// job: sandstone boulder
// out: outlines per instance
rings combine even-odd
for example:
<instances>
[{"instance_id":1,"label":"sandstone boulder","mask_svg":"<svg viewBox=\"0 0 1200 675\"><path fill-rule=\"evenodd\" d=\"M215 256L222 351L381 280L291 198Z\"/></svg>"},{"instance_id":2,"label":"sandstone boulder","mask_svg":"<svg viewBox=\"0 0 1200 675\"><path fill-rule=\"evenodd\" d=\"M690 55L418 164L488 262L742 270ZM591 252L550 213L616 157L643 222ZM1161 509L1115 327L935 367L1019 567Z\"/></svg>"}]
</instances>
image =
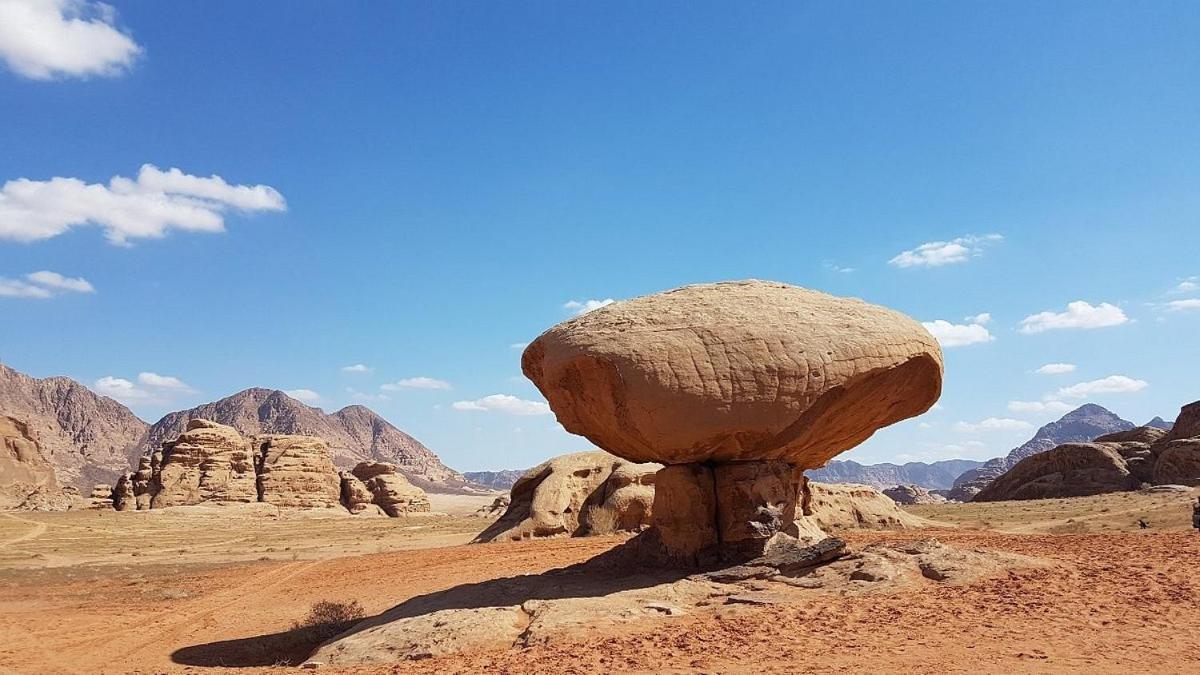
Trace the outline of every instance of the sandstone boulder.
<instances>
[{"instance_id":1,"label":"sandstone boulder","mask_svg":"<svg viewBox=\"0 0 1200 675\"><path fill-rule=\"evenodd\" d=\"M105 484L98 484L93 487L87 499L87 507L93 509L106 509L113 508L114 504L114 496L113 487Z\"/></svg>"},{"instance_id":2,"label":"sandstone boulder","mask_svg":"<svg viewBox=\"0 0 1200 675\"><path fill-rule=\"evenodd\" d=\"M845 299L780 283L745 281L691 286L609 305L553 327L531 343L522 356L522 371L536 384L565 428L632 462L682 463L780 459L801 468L813 468L870 437L877 429L924 412L937 400L941 389L942 358L938 343L919 323L899 313L854 299Z\"/></svg>"},{"instance_id":3,"label":"sandstone boulder","mask_svg":"<svg viewBox=\"0 0 1200 675\"><path fill-rule=\"evenodd\" d=\"M379 462L361 462L352 470L352 474L372 496L372 502L385 512L388 516L395 517L407 513L430 511L430 503L424 490L411 484L404 475L398 472L395 465ZM351 492L357 492L357 488L351 487Z\"/></svg>"},{"instance_id":4,"label":"sandstone boulder","mask_svg":"<svg viewBox=\"0 0 1200 675\"><path fill-rule=\"evenodd\" d=\"M1200 486L1200 437L1168 441L1158 451L1157 461L1154 466L1153 475L1154 482L1160 484L1173 484L1189 486Z\"/></svg>"},{"instance_id":5,"label":"sandstone boulder","mask_svg":"<svg viewBox=\"0 0 1200 675\"><path fill-rule=\"evenodd\" d=\"M884 490L881 492L899 505L915 505L941 503L947 501L944 496L935 494L923 487L915 485L899 485Z\"/></svg>"},{"instance_id":6,"label":"sandstone boulder","mask_svg":"<svg viewBox=\"0 0 1200 675\"><path fill-rule=\"evenodd\" d=\"M260 450L256 461L259 501L286 507L315 508L333 508L341 506L341 487L338 475L333 464L328 444L322 439L310 436L292 435L271 435L255 438L254 443Z\"/></svg>"},{"instance_id":7,"label":"sandstone boulder","mask_svg":"<svg viewBox=\"0 0 1200 675\"><path fill-rule=\"evenodd\" d=\"M136 510L137 506L133 488L133 482L130 474L119 476L111 491L113 508L118 511L129 511Z\"/></svg>"},{"instance_id":8,"label":"sandstone boulder","mask_svg":"<svg viewBox=\"0 0 1200 675\"><path fill-rule=\"evenodd\" d=\"M67 510L72 500L64 494L57 481L53 466L45 456L27 424L12 417L0 414L0 510Z\"/></svg>"},{"instance_id":9,"label":"sandstone boulder","mask_svg":"<svg viewBox=\"0 0 1200 675\"><path fill-rule=\"evenodd\" d=\"M257 502L258 495L251 443L232 427L201 419L193 419L188 423L186 431L174 440L164 442L155 493L151 501L153 508L204 503L221 503Z\"/></svg>"},{"instance_id":10,"label":"sandstone boulder","mask_svg":"<svg viewBox=\"0 0 1200 675\"><path fill-rule=\"evenodd\" d=\"M155 480L156 468L155 460L161 460L161 450L151 456L142 456L139 461L138 470L131 475L131 485L137 510L147 510L151 508L151 502L156 486Z\"/></svg>"},{"instance_id":11,"label":"sandstone boulder","mask_svg":"<svg viewBox=\"0 0 1200 675\"><path fill-rule=\"evenodd\" d=\"M1142 426L1130 430L1117 432L1096 437L1092 442L1099 443L1124 443L1133 442L1147 444L1152 444L1160 439L1167 434L1166 430L1159 428L1147 426Z\"/></svg>"},{"instance_id":12,"label":"sandstone boulder","mask_svg":"<svg viewBox=\"0 0 1200 675\"><path fill-rule=\"evenodd\" d=\"M805 511L806 518L812 521L823 530L834 531L848 529L901 529L925 527L926 521L903 510L891 499L873 487L856 484L836 484L809 482L808 506Z\"/></svg>"},{"instance_id":13,"label":"sandstone boulder","mask_svg":"<svg viewBox=\"0 0 1200 675\"><path fill-rule=\"evenodd\" d=\"M1068 443L1024 459L977 494L973 502L1074 497L1138 489L1142 484L1129 470L1128 465L1114 443Z\"/></svg>"},{"instance_id":14,"label":"sandstone boulder","mask_svg":"<svg viewBox=\"0 0 1200 675\"><path fill-rule=\"evenodd\" d=\"M474 517L489 518L499 518L507 510L511 503L511 498L507 495L496 496L493 502L479 508L472 514Z\"/></svg>"},{"instance_id":15,"label":"sandstone boulder","mask_svg":"<svg viewBox=\"0 0 1200 675\"><path fill-rule=\"evenodd\" d=\"M639 530L649 524L654 499L655 471L661 467L655 464L635 465L603 452L580 452L556 457L530 470L513 485L510 504L505 514L476 538L475 542L482 542L556 536L569 536Z\"/></svg>"}]
</instances>

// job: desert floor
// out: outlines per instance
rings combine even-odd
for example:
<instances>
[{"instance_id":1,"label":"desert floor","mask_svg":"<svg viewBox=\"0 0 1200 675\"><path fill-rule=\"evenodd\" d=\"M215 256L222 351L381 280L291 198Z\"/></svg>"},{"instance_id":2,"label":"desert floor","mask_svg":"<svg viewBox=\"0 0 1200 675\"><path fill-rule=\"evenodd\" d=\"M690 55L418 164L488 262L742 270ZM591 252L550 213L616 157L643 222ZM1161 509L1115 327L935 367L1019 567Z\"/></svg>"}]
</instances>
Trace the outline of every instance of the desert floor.
<instances>
[{"instance_id":1,"label":"desert floor","mask_svg":"<svg viewBox=\"0 0 1200 675\"><path fill-rule=\"evenodd\" d=\"M725 607L716 612L658 619L611 634L593 634L520 650L438 658L357 672L901 672L1123 672L1200 673L1200 534L1188 530L1192 495L1136 493L1080 499L911 507L938 526L923 530L841 533L853 545L934 537L953 545L1022 553L1055 563L957 587L936 585L883 594L815 595L811 604ZM435 501L434 508L452 515L389 519L188 507L147 513L75 512L54 514L0 513L0 672L31 673L56 672L281 672L300 662L311 647L290 628L316 601L359 601L370 616L413 596L461 584L517 574L533 574L583 560L620 543L620 537L464 546L488 522L465 515L490 498L456 498ZM1150 529L1139 529L1137 518L1149 520Z\"/></svg>"}]
</instances>

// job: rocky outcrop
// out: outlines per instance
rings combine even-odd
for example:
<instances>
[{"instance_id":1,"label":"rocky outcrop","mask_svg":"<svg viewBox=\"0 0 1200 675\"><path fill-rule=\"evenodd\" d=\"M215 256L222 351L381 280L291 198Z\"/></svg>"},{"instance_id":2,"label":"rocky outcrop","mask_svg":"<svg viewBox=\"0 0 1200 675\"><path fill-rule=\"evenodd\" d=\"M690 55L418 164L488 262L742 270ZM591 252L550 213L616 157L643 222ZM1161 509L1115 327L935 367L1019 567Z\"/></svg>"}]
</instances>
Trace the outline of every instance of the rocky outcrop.
<instances>
[{"instance_id":1,"label":"rocky outcrop","mask_svg":"<svg viewBox=\"0 0 1200 675\"><path fill-rule=\"evenodd\" d=\"M879 428L926 411L940 395L942 359L937 341L917 322L897 312L854 299L840 298L780 283L745 281L690 286L606 306L555 326L534 340L523 353L522 369L544 395L563 426L609 452L632 462L689 463L780 459L803 468L815 468L868 438Z\"/></svg>"},{"instance_id":2,"label":"rocky outcrop","mask_svg":"<svg viewBox=\"0 0 1200 675\"><path fill-rule=\"evenodd\" d=\"M512 488L509 505L503 516L475 538L475 543L558 536L575 536L623 531L636 531L648 525L652 514L655 474L661 464L634 464L603 452L581 452L556 457L528 471Z\"/></svg>"},{"instance_id":3,"label":"rocky outcrop","mask_svg":"<svg viewBox=\"0 0 1200 675\"><path fill-rule=\"evenodd\" d=\"M1162 417L1156 416L1144 425L1145 426L1169 431L1173 427L1173 422L1166 421Z\"/></svg>"},{"instance_id":4,"label":"rocky outcrop","mask_svg":"<svg viewBox=\"0 0 1200 675\"><path fill-rule=\"evenodd\" d=\"M335 465L347 468L365 460L392 464L415 485L437 491L469 491L475 489L461 474L445 466L432 451L364 406L352 405L331 414L299 402L281 391L256 388L246 390L220 400L190 409L168 414L148 429L138 444L141 454L150 454L163 443L183 433L191 419L211 420L232 427L245 436L300 435L320 437L327 442Z\"/></svg>"},{"instance_id":5,"label":"rocky outcrop","mask_svg":"<svg viewBox=\"0 0 1200 675\"><path fill-rule=\"evenodd\" d=\"M1138 489L1142 484L1129 470L1115 443L1069 443L1025 459L990 484L975 496L974 501L988 501L1075 497Z\"/></svg>"},{"instance_id":6,"label":"rocky outcrop","mask_svg":"<svg viewBox=\"0 0 1200 675\"><path fill-rule=\"evenodd\" d=\"M82 384L65 377L36 379L0 364L0 411L26 425L30 434L36 436L41 455L54 470L59 486L72 486L86 493L98 482L112 483L118 475L128 472L139 454L135 444L148 426L124 406L114 400L95 394Z\"/></svg>"},{"instance_id":7,"label":"rocky outcrop","mask_svg":"<svg viewBox=\"0 0 1200 675\"><path fill-rule=\"evenodd\" d=\"M806 514L821 530L834 531L849 529L895 529L918 528L927 526L924 520L899 508L895 501L873 487L853 484L830 484L809 482L810 496Z\"/></svg>"},{"instance_id":8,"label":"rocky outcrop","mask_svg":"<svg viewBox=\"0 0 1200 675\"><path fill-rule=\"evenodd\" d=\"M43 454L33 433L24 422L12 417L0 415L0 510L28 510L47 511L66 510L71 505L71 501L58 484L53 467Z\"/></svg>"},{"instance_id":9,"label":"rocky outcrop","mask_svg":"<svg viewBox=\"0 0 1200 675\"><path fill-rule=\"evenodd\" d=\"M481 507L472 514L474 517L487 518L499 518L506 512L511 503L511 498L507 495L502 495L496 497L491 503Z\"/></svg>"},{"instance_id":10,"label":"rocky outcrop","mask_svg":"<svg viewBox=\"0 0 1200 675\"><path fill-rule=\"evenodd\" d=\"M338 474L333 464L327 443L322 439L309 436L287 435L272 435L253 439L258 450L256 461L258 497L260 501L284 507L317 508L329 508L340 507L341 486Z\"/></svg>"},{"instance_id":11,"label":"rocky outcrop","mask_svg":"<svg viewBox=\"0 0 1200 675\"><path fill-rule=\"evenodd\" d=\"M207 420L196 419L189 422L185 431L174 440L163 443L151 506L157 508L205 503L245 503L258 501L258 491L251 443L234 428Z\"/></svg>"},{"instance_id":12,"label":"rocky outcrop","mask_svg":"<svg viewBox=\"0 0 1200 675\"><path fill-rule=\"evenodd\" d=\"M342 494L350 496L346 504L352 513L360 513L364 511L362 499L368 493L371 498L370 503L376 506L387 515L393 517L409 513L430 511L430 503L424 490L411 484L397 469L394 465L376 462L364 462L357 465L349 475L342 474Z\"/></svg>"},{"instance_id":13,"label":"rocky outcrop","mask_svg":"<svg viewBox=\"0 0 1200 675\"><path fill-rule=\"evenodd\" d=\"M915 485L899 485L882 490L883 494L898 504L903 505L915 505L941 503L946 501L945 497L934 493L923 487Z\"/></svg>"},{"instance_id":14,"label":"rocky outcrop","mask_svg":"<svg viewBox=\"0 0 1200 675\"><path fill-rule=\"evenodd\" d=\"M966 472L956 479L947 497L956 501L969 501L992 481L1012 468L1023 459L1051 449L1065 443L1091 442L1097 437L1133 429L1134 425L1102 407L1094 404L1086 404L1068 413L1058 420L1040 428L1030 440L1014 449L1006 456L990 460L981 467Z\"/></svg>"},{"instance_id":15,"label":"rocky outcrop","mask_svg":"<svg viewBox=\"0 0 1200 675\"><path fill-rule=\"evenodd\" d=\"M1154 482L1160 484L1174 484L1190 486L1200 486L1200 437L1166 441L1160 447L1156 447L1157 457L1152 474Z\"/></svg>"},{"instance_id":16,"label":"rocky outcrop","mask_svg":"<svg viewBox=\"0 0 1200 675\"><path fill-rule=\"evenodd\" d=\"M883 307L778 283L743 281L690 286L606 306L555 326L534 340L522 355L522 369L544 395L561 425L624 460L668 464L657 478L652 520L661 559L672 564L701 564L712 557L729 560L757 557L781 538L797 539L794 513L803 494L802 470L819 466L870 437L877 429L927 411L941 394L942 356L937 341L915 320Z\"/></svg>"},{"instance_id":17,"label":"rocky outcrop","mask_svg":"<svg viewBox=\"0 0 1200 675\"><path fill-rule=\"evenodd\" d=\"M984 462L964 459L950 459L930 463L911 462L900 465L889 463L866 465L850 460L832 460L823 467L809 470L807 474L811 480L826 483L848 483L869 485L881 489L899 485L911 485L929 489L950 489L957 478L967 471L981 467Z\"/></svg>"}]
</instances>

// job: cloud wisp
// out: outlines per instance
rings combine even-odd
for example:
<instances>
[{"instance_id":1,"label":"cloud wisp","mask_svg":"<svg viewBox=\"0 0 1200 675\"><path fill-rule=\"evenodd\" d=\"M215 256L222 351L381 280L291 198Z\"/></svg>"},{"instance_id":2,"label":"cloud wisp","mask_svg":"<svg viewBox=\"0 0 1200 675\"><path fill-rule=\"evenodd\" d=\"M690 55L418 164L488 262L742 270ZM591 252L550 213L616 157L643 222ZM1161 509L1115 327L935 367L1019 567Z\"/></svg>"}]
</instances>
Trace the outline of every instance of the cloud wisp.
<instances>
[{"instance_id":1,"label":"cloud wisp","mask_svg":"<svg viewBox=\"0 0 1200 675\"><path fill-rule=\"evenodd\" d=\"M1052 330L1071 329L1094 329L1122 325L1130 321L1122 309L1109 303L1103 302L1097 305L1092 305L1086 301L1078 300L1068 304L1065 312L1045 311L1025 317L1020 324L1020 332L1027 334L1035 334Z\"/></svg>"},{"instance_id":2,"label":"cloud wisp","mask_svg":"<svg viewBox=\"0 0 1200 675\"><path fill-rule=\"evenodd\" d=\"M571 300L563 304L563 308L570 311L577 316L582 315L613 303L615 300L611 298L607 298L602 300L594 299L590 299L582 301Z\"/></svg>"},{"instance_id":3,"label":"cloud wisp","mask_svg":"<svg viewBox=\"0 0 1200 675\"><path fill-rule=\"evenodd\" d=\"M957 324L941 319L929 322L922 322L922 326L937 339L942 348L951 348L986 343L995 339L986 326L991 319L990 313L982 313L971 317L966 318L967 323Z\"/></svg>"},{"instance_id":4,"label":"cloud wisp","mask_svg":"<svg viewBox=\"0 0 1200 675\"><path fill-rule=\"evenodd\" d=\"M405 378L393 383L388 383L380 386L380 390L392 392L399 391L405 389L446 390L452 389L452 385L446 381L434 378L422 376Z\"/></svg>"},{"instance_id":5,"label":"cloud wisp","mask_svg":"<svg viewBox=\"0 0 1200 675\"><path fill-rule=\"evenodd\" d=\"M108 4L86 0L0 0L0 57L11 71L23 77L40 80L74 77L115 76L125 73L144 51L128 32L116 27L116 11Z\"/></svg>"},{"instance_id":6,"label":"cloud wisp","mask_svg":"<svg viewBox=\"0 0 1200 675\"><path fill-rule=\"evenodd\" d=\"M1033 428L1032 424L1026 421L1010 418L989 417L976 423L961 421L953 425L956 431L968 433L989 432L993 431L1000 432L1009 432L1029 430Z\"/></svg>"},{"instance_id":7,"label":"cloud wisp","mask_svg":"<svg viewBox=\"0 0 1200 675\"><path fill-rule=\"evenodd\" d=\"M1048 363L1036 369L1034 372L1039 375L1054 375L1070 373L1076 371L1076 364L1057 362L1055 363Z\"/></svg>"},{"instance_id":8,"label":"cloud wisp","mask_svg":"<svg viewBox=\"0 0 1200 675\"><path fill-rule=\"evenodd\" d=\"M297 389L285 390L283 392L292 398L309 405L313 405L320 402L322 398L316 391L304 388Z\"/></svg>"},{"instance_id":9,"label":"cloud wisp","mask_svg":"<svg viewBox=\"0 0 1200 675\"><path fill-rule=\"evenodd\" d=\"M136 382L116 376L106 376L94 381L93 390L102 395L107 396L127 405L165 405L171 402L175 396L195 393L196 390L177 377L160 374L144 370L136 376Z\"/></svg>"},{"instance_id":10,"label":"cloud wisp","mask_svg":"<svg viewBox=\"0 0 1200 675\"><path fill-rule=\"evenodd\" d=\"M452 406L455 410L466 411L477 411L498 412L518 416L525 416L546 415L552 413L547 403L522 399L515 396L503 394L494 394L475 400L467 400L454 402Z\"/></svg>"},{"instance_id":11,"label":"cloud wisp","mask_svg":"<svg viewBox=\"0 0 1200 675\"><path fill-rule=\"evenodd\" d=\"M164 171L148 163L142 166L135 180L115 175L107 184L89 184L75 178L57 177L42 181L23 178L7 181L0 189L0 239L22 242L33 242L60 236L72 228L90 225L100 227L109 241L117 245L127 245L132 239L163 238L171 230L198 232L220 232L225 230L225 212L232 210L244 213L286 211L286 201L278 191L268 185L232 185L219 176L200 177L187 174L175 168Z\"/></svg>"},{"instance_id":12,"label":"cloud wisp","mask_svg":"<svg viewBox=\"0 0 1200 675\"><path fill-rule=\"evenodd\" d=\"M81 293L88 294L96 292L94 286L88 281L82 277L70 278L53 271L43 270L25 275L24 279L13 279L0 277L0 297L45 299L68 293Z\"/></svg>"},{"instance_id":13,"label":"cloud wisp","mask_svg":"<svg viewBox=\"0 0 1200 675\"><path fill-rule=\"evenodd\" d=\"M1103 394L1130 393L1138 392L1149 386L1145 380L1137 379L1122 375L1111 375L1100 379L1082 382L1066 387L1061 388L1047 396L1047 400L1078 399L1083 399Z\"/></svg>"},{"instance_id":14,"label":"cloud wisp","mask_svg":"<svg viewBox=\"0 0 1200 675\"><path fill-rule=\"evenodd\" d=\"M374 370L366 364L359 363L342 367L341 371L346 373L365 374L371 373Z\"/></svg>"},{"instance_id":15,"label":"cloud wisp","mask_svg":"<svg viewBox=\"0 0 1200 675\"><path fill-rule=\"evenodd\" d=\"M889 260L887 264L900 268L923 267L938 267L964 263L974 258L981 256L985 247L1001 242L1004 236L998 234L989 234L984 236L968 235L947 241L935 241L924 243L912 249L903 251Z\"/></svg>"}]
</instances>

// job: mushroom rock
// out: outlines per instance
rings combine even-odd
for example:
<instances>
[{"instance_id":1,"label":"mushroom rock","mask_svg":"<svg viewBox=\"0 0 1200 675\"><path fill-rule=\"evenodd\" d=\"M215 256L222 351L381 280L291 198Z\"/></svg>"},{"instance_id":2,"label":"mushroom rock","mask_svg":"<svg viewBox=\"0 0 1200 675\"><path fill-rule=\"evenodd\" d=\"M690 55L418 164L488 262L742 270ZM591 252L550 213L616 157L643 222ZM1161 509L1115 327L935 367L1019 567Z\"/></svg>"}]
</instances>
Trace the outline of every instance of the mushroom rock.
<instances>
[{"instance_id":1,"label":"mushroom rock","mask_svg":"<svg viewBox=\"0 0 1200 675\"><path fill-rule=\"evenodd\" d=\"M916 321L900 313L867 303L773 282L743 281L690 286L604 306L551 328L525 348L521 369L537 386L564 427L624 460L700 467L663 469L656 480L654 519L668 558L696 559L699 550L685 548L705 541L711 527L723 558L745 557L778 534L788 534L787 519L800 495L799 471L819 466L870 437L878 429L929 410L941 393L942 355L936 340ZM689 497L669 494L679 488ZM707 491L712 499L694 500Z\"/></svg>"}]
</instances>

